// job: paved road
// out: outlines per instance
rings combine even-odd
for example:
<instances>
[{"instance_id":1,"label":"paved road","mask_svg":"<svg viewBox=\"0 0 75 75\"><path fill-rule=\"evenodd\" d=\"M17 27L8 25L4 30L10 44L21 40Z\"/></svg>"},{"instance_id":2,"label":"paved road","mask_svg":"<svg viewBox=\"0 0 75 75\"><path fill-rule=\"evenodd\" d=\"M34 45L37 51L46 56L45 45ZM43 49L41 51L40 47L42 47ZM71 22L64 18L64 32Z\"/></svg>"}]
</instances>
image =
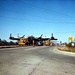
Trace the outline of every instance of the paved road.
<instances>
[{"instance_id":1,"label":"paved road","mask_svg":"<svg viewBox=\"0 0 75 75\"><path fill-rule=\"evenodd\" d=\"M41 47L43 46L33 47L29 46L31 47L26 47L14 48L4 49L0 49L0 75L75 75L75 57L65 55L57 53L56 54L53 50L57 47L47 47L45 46Z\"/></svg>"}]
</instances>

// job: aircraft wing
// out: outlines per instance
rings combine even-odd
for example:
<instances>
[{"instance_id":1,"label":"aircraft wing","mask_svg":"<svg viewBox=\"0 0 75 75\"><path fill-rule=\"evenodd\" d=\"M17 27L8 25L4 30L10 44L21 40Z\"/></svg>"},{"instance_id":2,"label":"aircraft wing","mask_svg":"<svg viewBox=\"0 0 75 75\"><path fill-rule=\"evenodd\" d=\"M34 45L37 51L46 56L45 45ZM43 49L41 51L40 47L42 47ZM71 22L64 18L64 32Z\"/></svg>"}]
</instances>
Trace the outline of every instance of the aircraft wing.
<instances>
[{"instance_id":1,"label":"aircraft wing","mask_svg":"<svg viewBox=\"0 0 75 75\"><path fill-rule=\"evenodd\" d=\"M42 38L42 41L45 41L51 39L49 38Z\"/></svg>"},{"instance_id":2,"label":"aircraft wing","mask_svg":"<svg viewBox=\"0 0 75 75\"><path fill-rule=\"evenodd\" d=\"M20 38L9 37L9 39L14 40L20 40Z\"/></svg>"}]
</instances>

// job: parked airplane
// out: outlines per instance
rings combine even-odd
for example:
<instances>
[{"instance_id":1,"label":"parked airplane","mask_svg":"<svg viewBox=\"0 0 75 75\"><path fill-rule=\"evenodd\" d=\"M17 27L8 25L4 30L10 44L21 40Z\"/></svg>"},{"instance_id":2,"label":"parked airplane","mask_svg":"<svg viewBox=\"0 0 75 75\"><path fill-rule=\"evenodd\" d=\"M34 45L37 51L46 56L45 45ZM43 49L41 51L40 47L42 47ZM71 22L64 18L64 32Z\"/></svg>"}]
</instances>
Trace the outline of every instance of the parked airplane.
<instances>
[{"instance_id":1,"label":"parked airplane","mask_svg":"<svg viewBox=\"0 0 75 75\"><path fill-rule=\"evenodd\" d=\"M53 34L52 32L51 38L43 38L42 39L43 33L40 37L36 38L33 36L29 36L28 39L28 44L31 45L33 44L33 39L35 44L36 45L40 45L38 46L46 44L44 45L50 45L50 40L57 40L53 35Z\"/></svg>"},{"instance_id":2,"label":"parked airplane","mask_svg":"<svg viewBox=\"0 0 75 75\"><path fill-rule=\"evenodd\" d=\"M19 38L12 37L11 33L9 39L14 40L18 40L19 41L18 44L21 45L32 45L34 40L34 45L39 45L40 46L44 44L46 45L50 45L50 40L57 40L53 35L53 34L52 32L51 38L42 38L43 34L39 37L35 38L34 36L30 36L26 38L24 38L25 35L21 36L23 37L18 37Z\"/></svg>"}]
</instances>

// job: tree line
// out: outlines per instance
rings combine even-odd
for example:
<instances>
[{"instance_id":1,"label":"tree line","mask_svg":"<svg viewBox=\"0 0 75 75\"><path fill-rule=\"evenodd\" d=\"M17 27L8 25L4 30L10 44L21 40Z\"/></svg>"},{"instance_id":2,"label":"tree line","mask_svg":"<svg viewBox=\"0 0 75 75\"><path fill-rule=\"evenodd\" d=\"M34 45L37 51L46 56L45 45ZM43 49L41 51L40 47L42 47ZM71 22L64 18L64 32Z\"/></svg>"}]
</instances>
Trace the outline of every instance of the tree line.
<instances>
[{"instance_id":1,"label":"tree line","mask_svg":"<svg viewBox=\"0 0 75 75\"><path fill-rule=\"evenodd\" d=\"M9 42L5 40L0 39L0 46L4 46L11 45L18 45L18 43L16 42L11 41Z\"/></svg>"}]
</instances>

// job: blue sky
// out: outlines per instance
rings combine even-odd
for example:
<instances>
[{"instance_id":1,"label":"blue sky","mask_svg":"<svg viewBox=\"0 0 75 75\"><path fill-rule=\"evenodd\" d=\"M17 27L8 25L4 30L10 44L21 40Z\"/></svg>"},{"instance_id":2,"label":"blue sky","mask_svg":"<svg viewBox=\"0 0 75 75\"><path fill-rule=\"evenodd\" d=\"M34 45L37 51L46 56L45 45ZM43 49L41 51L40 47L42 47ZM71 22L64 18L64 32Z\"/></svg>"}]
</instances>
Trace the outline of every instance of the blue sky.
<instances>
[{"instance_id":1,"label":"blue sky","mask_svg":"<svg viewBox=\"0 0 75 75\"><path fill-rule=\"evenodd\" d=\"M67 42L68 41L68 37L71 36L74 38L75 38L75 1L73 0L0 0L0 38L3 39L7 39L5 40L9 41L9 36L11 32L13 36L17 37L17 35L21 36L25 34L26 36L26 37L30 35L34 35L36 37L41 36L39 35L43 34L43 38L46 34L46 37L50 37L52 32L53 34L54 32L54 36L63 42Z\"/></svg>"}]
</instances>

